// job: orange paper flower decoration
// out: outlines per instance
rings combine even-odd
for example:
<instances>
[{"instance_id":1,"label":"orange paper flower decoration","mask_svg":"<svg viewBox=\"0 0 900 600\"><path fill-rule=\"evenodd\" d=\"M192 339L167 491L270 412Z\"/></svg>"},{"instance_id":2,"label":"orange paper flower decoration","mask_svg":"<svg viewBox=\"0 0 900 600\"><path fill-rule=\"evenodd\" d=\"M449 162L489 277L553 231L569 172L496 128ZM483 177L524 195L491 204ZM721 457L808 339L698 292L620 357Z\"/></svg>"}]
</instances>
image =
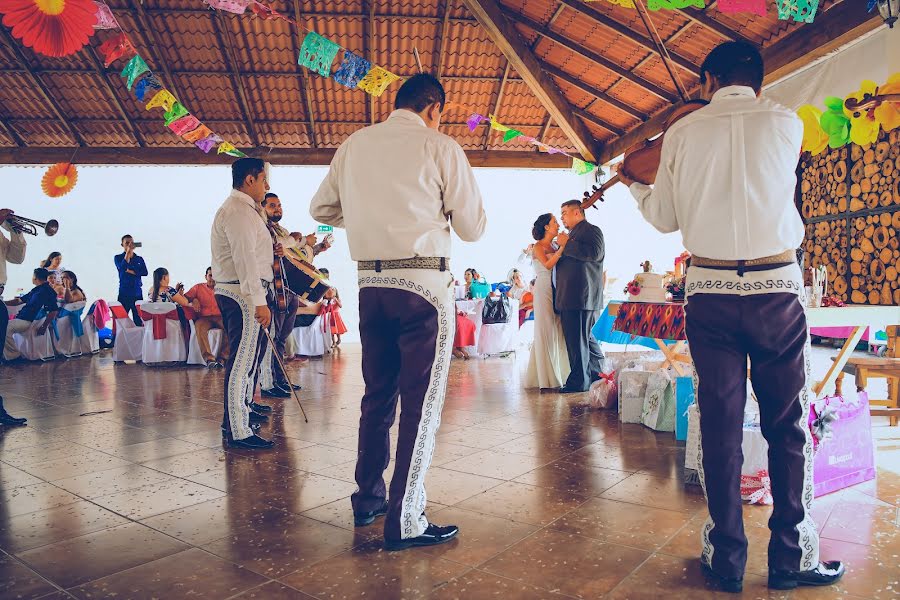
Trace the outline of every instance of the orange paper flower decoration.
<instances>
[{"instance_id":1,"label":"orange paper flower decoration","mask_svg":"<svg viewBox=\"0 0 900 600\"><path fill-rule=\"evenodd\" d=\"M4 14L2 24L11 28L13 36L22 40L24 44L38 53L53 57L60 57L73 54L84 46L94 32L94 26L97 22L97 5L91 0L0 0L0 14Z\"/></svg>"},{"instance_id":2,"label":"orange paper flower decoration","mask_svg":"<svg viewBox=\"0 0 900 600\"><path fill-rule=\"evenodd\" d=\"M60 197L71 191L75 186L77 182L77 170L74 164L62 162L56 164L49 168L42 179L42 188L45 194L52 198Z\"/></svg>"}]
</instances>

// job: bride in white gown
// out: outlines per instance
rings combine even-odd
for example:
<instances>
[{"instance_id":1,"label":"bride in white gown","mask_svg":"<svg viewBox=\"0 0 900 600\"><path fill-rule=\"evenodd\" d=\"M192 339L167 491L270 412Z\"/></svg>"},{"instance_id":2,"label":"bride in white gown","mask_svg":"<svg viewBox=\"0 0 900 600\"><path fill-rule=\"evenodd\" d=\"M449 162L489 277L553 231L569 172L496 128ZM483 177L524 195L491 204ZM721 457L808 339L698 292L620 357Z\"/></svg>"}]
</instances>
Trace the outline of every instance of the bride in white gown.
<instances>
[{"instance_id":1,"label":"bride in white gown","mask_svg":"<svg viewBox=\"0 0 900 600\"><path fill-rule=\"evenodd\" d=\"M533 265L536 275L534 289L534 340L525 379L525 388L553 389L561 387L567 379L570 369L568 357L559 317L554 311L551 274L562 253L554 246L553 241L559 231L559 224L554 216L548 213L540 216L535 222L532 233L536 241L533 253Z\"/></svg>"}]
</instances>

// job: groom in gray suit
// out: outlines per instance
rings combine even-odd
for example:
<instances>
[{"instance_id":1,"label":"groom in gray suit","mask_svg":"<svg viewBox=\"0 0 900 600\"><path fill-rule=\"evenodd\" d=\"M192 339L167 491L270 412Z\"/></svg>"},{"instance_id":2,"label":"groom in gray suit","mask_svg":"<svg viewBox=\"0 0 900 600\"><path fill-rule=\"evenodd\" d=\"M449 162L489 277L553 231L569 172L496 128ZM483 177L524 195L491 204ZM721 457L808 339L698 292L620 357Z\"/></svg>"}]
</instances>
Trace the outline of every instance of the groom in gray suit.
<instances>
[{"instance_id":1,"label":"groom in gray suit","mask_svg":"<svg viewBox=\"0 0 900 600\"><path fill-rule=\"evenodd\" d=\"M570 232L558 234L557 242L564 251L555 267L555 309L560 315L571 371L565 385L559 389L560 393L574 393L587 391L592 381L598 379L604 356L591 331L601 313L603 305L603 263L605 255L604 237L600 228L588 222L580 201L572 200L562 204L561 215L563 224Z\"/></svg>"}]
</instances>

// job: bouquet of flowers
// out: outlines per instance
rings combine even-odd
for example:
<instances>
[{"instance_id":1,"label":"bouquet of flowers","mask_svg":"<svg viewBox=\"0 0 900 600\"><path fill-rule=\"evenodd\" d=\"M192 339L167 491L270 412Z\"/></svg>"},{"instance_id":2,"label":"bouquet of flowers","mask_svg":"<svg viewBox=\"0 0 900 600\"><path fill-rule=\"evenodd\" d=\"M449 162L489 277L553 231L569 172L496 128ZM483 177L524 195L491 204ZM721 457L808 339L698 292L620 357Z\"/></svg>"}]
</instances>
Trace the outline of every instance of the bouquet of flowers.
<instances>
[{"instance_id":1,"label":"bouquet of flowers","mask_svg":"<svg viewBox=\"0 0 900 600\"><path fill-rule=\"evenodd\" d=\"M686 279L683 275L682 277L674 278L666 285L667 291L671 294L673 302L679 302L684 301L685 295L685 283Z\"/></svg>"},{"instance_id":2,"label":"bouquet of flowers","mask_svg":"<svg viewBox=\"0 0 900 600\"><path fill-rule=\"evenodd\" d=\"M641 288L640 282L636 278L627 283L625 288L623 292L632 296L636 296L640 294Z\"/></svg>"}]
</instances>

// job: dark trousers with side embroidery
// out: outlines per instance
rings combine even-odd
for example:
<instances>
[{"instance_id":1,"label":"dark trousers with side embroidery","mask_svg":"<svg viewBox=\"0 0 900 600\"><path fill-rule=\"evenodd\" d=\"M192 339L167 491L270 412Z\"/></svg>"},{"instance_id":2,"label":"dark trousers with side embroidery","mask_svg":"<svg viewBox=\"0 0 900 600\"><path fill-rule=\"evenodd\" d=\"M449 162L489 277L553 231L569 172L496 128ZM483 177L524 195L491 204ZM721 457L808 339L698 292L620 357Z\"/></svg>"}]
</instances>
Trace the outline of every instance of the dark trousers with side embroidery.
<instances>
[{"instance_id":1,"label":"dark trousers with side embroidery","mask_svg":"<svg viewBox=\"0 0 900 600\"><path fill-rule=\"evenodd\" d=\"M351 499L354 512L368 512L376 510L390 497L383 535L390 541L420 536L428 525L424 515L426 499L424 485L425 475L431 461L445 393L455 322L450 306L448 289L444 280L442 291L436 284L433 289L447 298L434 302L413 291L388 287L362 287L359 295L360 331L363 350L362 367L366 390L362 400L356 473L358 489ZM383 475L390 458L390 429L394 423L398 400L401 408L395 467L388 497ZM427 281L438 278L435 272L422 277Z\"/></svg>"},{"instance_id":2,"label":"dark trousers with side embroidery","mask_svg":"<svg viewBox=\"0 0 900 600\"><path fill-rule=\"evenodd\" d=\"M796 294L775 293L749 296L702 294L690 295L686 309L686 330L695 367L702 450L700 473L707 499L710 516L702 531L702 558L718 575L742 578L747 560L747 540L744 532L740 486L744 408L747 396L746 381L749 358L752 386L758 399L762 432L769 445L769 465L774 507L769 523L771 535L768 553L769 568L783 570L808 570L818 565L818 537L810 513L813 496L811 439L807 424L811 393L808 386L808 329L803 305Z\"/></svg>"}]
</instances>

